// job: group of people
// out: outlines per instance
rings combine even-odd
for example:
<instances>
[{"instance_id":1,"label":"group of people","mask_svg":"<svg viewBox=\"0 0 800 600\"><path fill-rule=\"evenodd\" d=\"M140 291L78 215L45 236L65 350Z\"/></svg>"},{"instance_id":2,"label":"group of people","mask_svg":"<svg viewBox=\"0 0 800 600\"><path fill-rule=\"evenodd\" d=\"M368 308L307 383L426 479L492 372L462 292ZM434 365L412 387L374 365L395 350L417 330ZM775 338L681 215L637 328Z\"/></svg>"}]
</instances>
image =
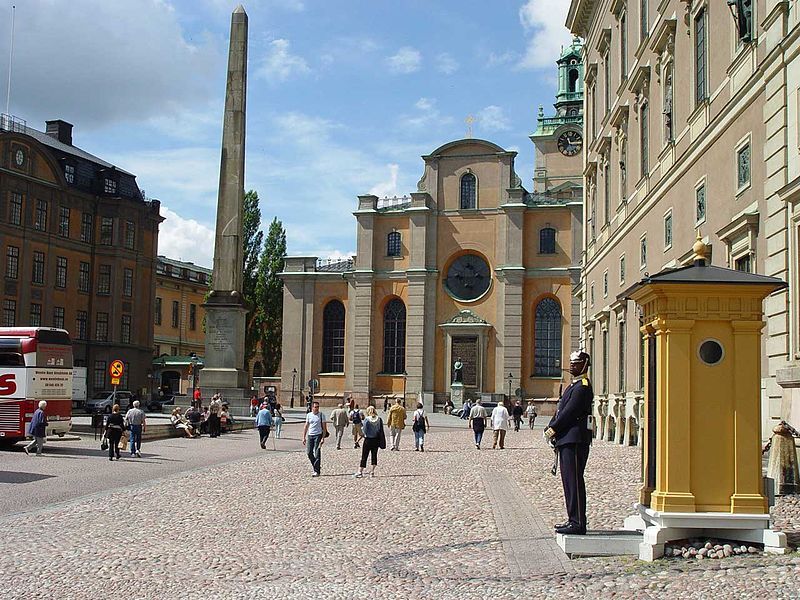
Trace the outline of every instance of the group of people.
<instances>
[{"instance_id":1,"label":"group of people","mask_svg":"<svg viewBox=\"0 0 800 600\"><path fill-rule=\"evenodd\" d=\"M361 458L358 471L354 473L354 477L359 478L363 477L368 461L371 465L370 476L374 478L379 450L387 447L383 419L379 416L375 407L370 405L363 412L350 397L347 409L342 402L331 412L330 420L335 430L336 450L340 450L346 428L352 425L353 432L354 449L361 448ZM312 467L312 477L319 477L321 473L321 448L329 434L328 420L320 410L319 402L314 401L311 406L311 411L307 413L303 431L302 440ZM406 425L407 413L399 397L388 411L387 423L391 437L391 451L399 451L401 435ZM424 452L425 433L431 428L422 403L418 403L412 418L412 429L415 435L415 451Z\"/></svg>"},{"instance_id":2,"label":"group of people","mask_svg":"<svg viewBox=\"0 0 800 600\"><path fill-rule=\"evenodd\" d=\"M146 416L144 411L140 409L140 401L136 400L123 417L119 404L115 404L106 422L104 433L104 439L108 447L109 461L113 461L116 456L117 461L121 459L120 446L126 446L121 443L123 436L127 431L130 448L130 456L141 458L142 435L146 429Z\"/></svg>"},{"instance_id":3,"label":"group of people","mask_svg":"<svg viewBox=\"0 0 800 600\"><path fill-rule=\"evenodd\" d=\"M465 406L470 406L467 414L468 426L473 430L476 449L480 450L483 437L488 421L493 431L493 449L497 448L504 449L506 432L511 426L512 419L515 431L519 431L523 414L527 416L530 429L533 430L537 413L536 408L532 401L528 403L527 408L523 409L521 402L517 400L510 414L504 403L497 404L489 415L483 406L481 399L477 399L474 405L465 401Z\"/></svg>"}]
</instances>

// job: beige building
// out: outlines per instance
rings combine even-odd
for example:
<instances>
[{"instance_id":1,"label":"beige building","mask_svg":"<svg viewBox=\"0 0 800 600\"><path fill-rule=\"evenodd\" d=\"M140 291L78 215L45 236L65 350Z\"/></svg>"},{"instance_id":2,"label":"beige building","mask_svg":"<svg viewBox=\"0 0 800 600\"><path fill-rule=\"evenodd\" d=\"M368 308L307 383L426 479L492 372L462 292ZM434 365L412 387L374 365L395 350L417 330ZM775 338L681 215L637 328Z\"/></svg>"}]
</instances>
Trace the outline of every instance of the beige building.
<instances>
[{"instance_id":1,"label":"beige building","mask_svg":"<svg viewBox=\"0 0 800 600\"><path fill-rule=\"evenodd\" d=\"M422 399L428 408L443 404L451 388L453 362L459 357L464 364L463 379L468 395L499 399L518 388L526 396L555 402L569 351L578 341L578 310L573 294L579 283L578 257L581 245L580 155L581 135L581 82L580 46L578 42L566 50L559 65L566 92L556 100L556 117L540 116L538 129L531 137L537 147L537 167L533 194L524 189L513 165L516 154L487 141L472 138L449 142L423 157L424 167L417 191L406 197L381 200L371 195L360 196L356 212L357 254L352 260L331 263L312 257L288 257L285 269L281 397L286 404L293 389L306 388L311 378L320 381L317 397L330 404L351 394L361 404L405 396L409 403Z\"/></svg>"},{"instance_id":2,"label":"beige building","mask_svg":"<svg viewBox=\"0 0 800 600\"><path fill-rule=\"evenodd\" d=\"M800 369L791 367L800 350L796 310L789 310L797 289L798 185L798 51L797 2L735 0L730 7L724 2L673 0L572 0L566 24L573 34L584 37L586 138L583 175L586 192L584 266L580 293L583 343L594 356L595 412L599 437L636 444L642 407L644 368L638 317L633 303L617 300L619 294L646 274L688 263L697 231L712 250L712 264L779 277L790 282L790 292L777 292L767 299L762 395L765 433L779 416L789 417L792 387L800 385Z\"/></svg>"}]
</instances>

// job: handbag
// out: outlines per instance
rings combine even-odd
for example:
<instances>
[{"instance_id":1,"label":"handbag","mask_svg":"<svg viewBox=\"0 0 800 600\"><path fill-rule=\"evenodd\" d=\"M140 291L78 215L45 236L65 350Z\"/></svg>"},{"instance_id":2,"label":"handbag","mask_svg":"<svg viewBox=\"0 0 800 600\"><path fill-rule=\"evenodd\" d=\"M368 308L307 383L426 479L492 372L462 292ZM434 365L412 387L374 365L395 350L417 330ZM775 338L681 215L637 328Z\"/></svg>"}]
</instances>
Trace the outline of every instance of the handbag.
<instances>
[{"instance_id":1,"label":"handbag","mask_svg":"<svg viewBox=\"0 0 800 600\"><path fill-rule=\"evenodd\" d=\"M105 432L101 438L101 444L100 446L102 451L107 451L109 445L108 440L105 434Z\"/></svg>"},{"instance_id":2,"label":"handbag","mask_svg":"<svg viewBox=\"0 0 800 600\"><path fill-rule=\"evenodd\" d=\"M386 449L386 441L384 427L383 422L381 418L379 418L378 448L382 449Z\"/></svg>"}]
</instances>

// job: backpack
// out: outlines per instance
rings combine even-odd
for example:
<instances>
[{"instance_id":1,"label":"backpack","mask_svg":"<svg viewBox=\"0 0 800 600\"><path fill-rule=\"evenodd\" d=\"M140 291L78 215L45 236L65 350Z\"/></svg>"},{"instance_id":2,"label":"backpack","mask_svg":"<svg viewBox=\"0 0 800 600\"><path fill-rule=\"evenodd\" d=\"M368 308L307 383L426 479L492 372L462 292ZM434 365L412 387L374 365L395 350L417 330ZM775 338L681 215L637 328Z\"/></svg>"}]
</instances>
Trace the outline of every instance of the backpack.
<instances>
[{"instance_id":1,"label":"backpack","mask_svg":"<svg viewBox=\"0 0 800 600\"><path fill-rule=\"evenodd\" d=\"M352 423L355 425L360 425L362 422L361 415L360 411L354 409L352 413Z\"/></svg>"},{"instance_id":2,"label":"backpack","mask_svg":"<svg viewBox=\"0 0 800 600\"><path fill-rule=\"evenodd\" d=\"M424 418L424 413L415 413L414 421L412 426L412 430L416 432L422 431L424 433L426 430Z\"/></svg>"}]
</instances>

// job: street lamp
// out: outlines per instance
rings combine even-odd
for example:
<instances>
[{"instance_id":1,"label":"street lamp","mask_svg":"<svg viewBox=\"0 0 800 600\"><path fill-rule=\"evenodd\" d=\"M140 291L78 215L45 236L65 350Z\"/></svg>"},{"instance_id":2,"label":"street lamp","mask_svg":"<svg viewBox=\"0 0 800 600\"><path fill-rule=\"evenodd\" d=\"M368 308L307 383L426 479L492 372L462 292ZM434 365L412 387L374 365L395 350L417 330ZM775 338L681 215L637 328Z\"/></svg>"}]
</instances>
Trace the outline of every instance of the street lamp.
<instances>
[{"instance_id":1,"label":"street lamp","mask_svg":"<svg viewBox=\"0 0 800 600\"><path fill-rule=\"evenodd\" d=\"M198 359L195 353L191 353L191 362L192 384L192 406L197 402L195 398L196 387L197 379L197 369Z\"/></svg>"},{"instance_id":2,"label":"street lamp","mask_svg":"<svg viewBox=\"0 0 800 600\"><path fill-rule=\"evenodd\" d=\"M406 395L407 375L408 375L406 370L404 370L402 376L403 374L403 406L405 409L406 405Z\"/></svg>"},{"instance_id":3,"label":"street lamp","mask_svg":"<svg viewBox=\"0 0 800 600\"><path fill-rule=\"evenodd\" d=\"M511 401L511 389L513 377L513 375L510 371L507 377L508 383L508 398L509 404Z\"/></svg>"},{"instance_id":4,"label":"street lamp","mask_svg":"<svg viewBox=\"0 0 800 600\"><path fill-rule=\"evenodd\" d=\"M292 373L292 381L291 398L290 407L294 409L294 395L295 387L297 372L296 368L293 368Z\"/></svg>"}]
</instances>

